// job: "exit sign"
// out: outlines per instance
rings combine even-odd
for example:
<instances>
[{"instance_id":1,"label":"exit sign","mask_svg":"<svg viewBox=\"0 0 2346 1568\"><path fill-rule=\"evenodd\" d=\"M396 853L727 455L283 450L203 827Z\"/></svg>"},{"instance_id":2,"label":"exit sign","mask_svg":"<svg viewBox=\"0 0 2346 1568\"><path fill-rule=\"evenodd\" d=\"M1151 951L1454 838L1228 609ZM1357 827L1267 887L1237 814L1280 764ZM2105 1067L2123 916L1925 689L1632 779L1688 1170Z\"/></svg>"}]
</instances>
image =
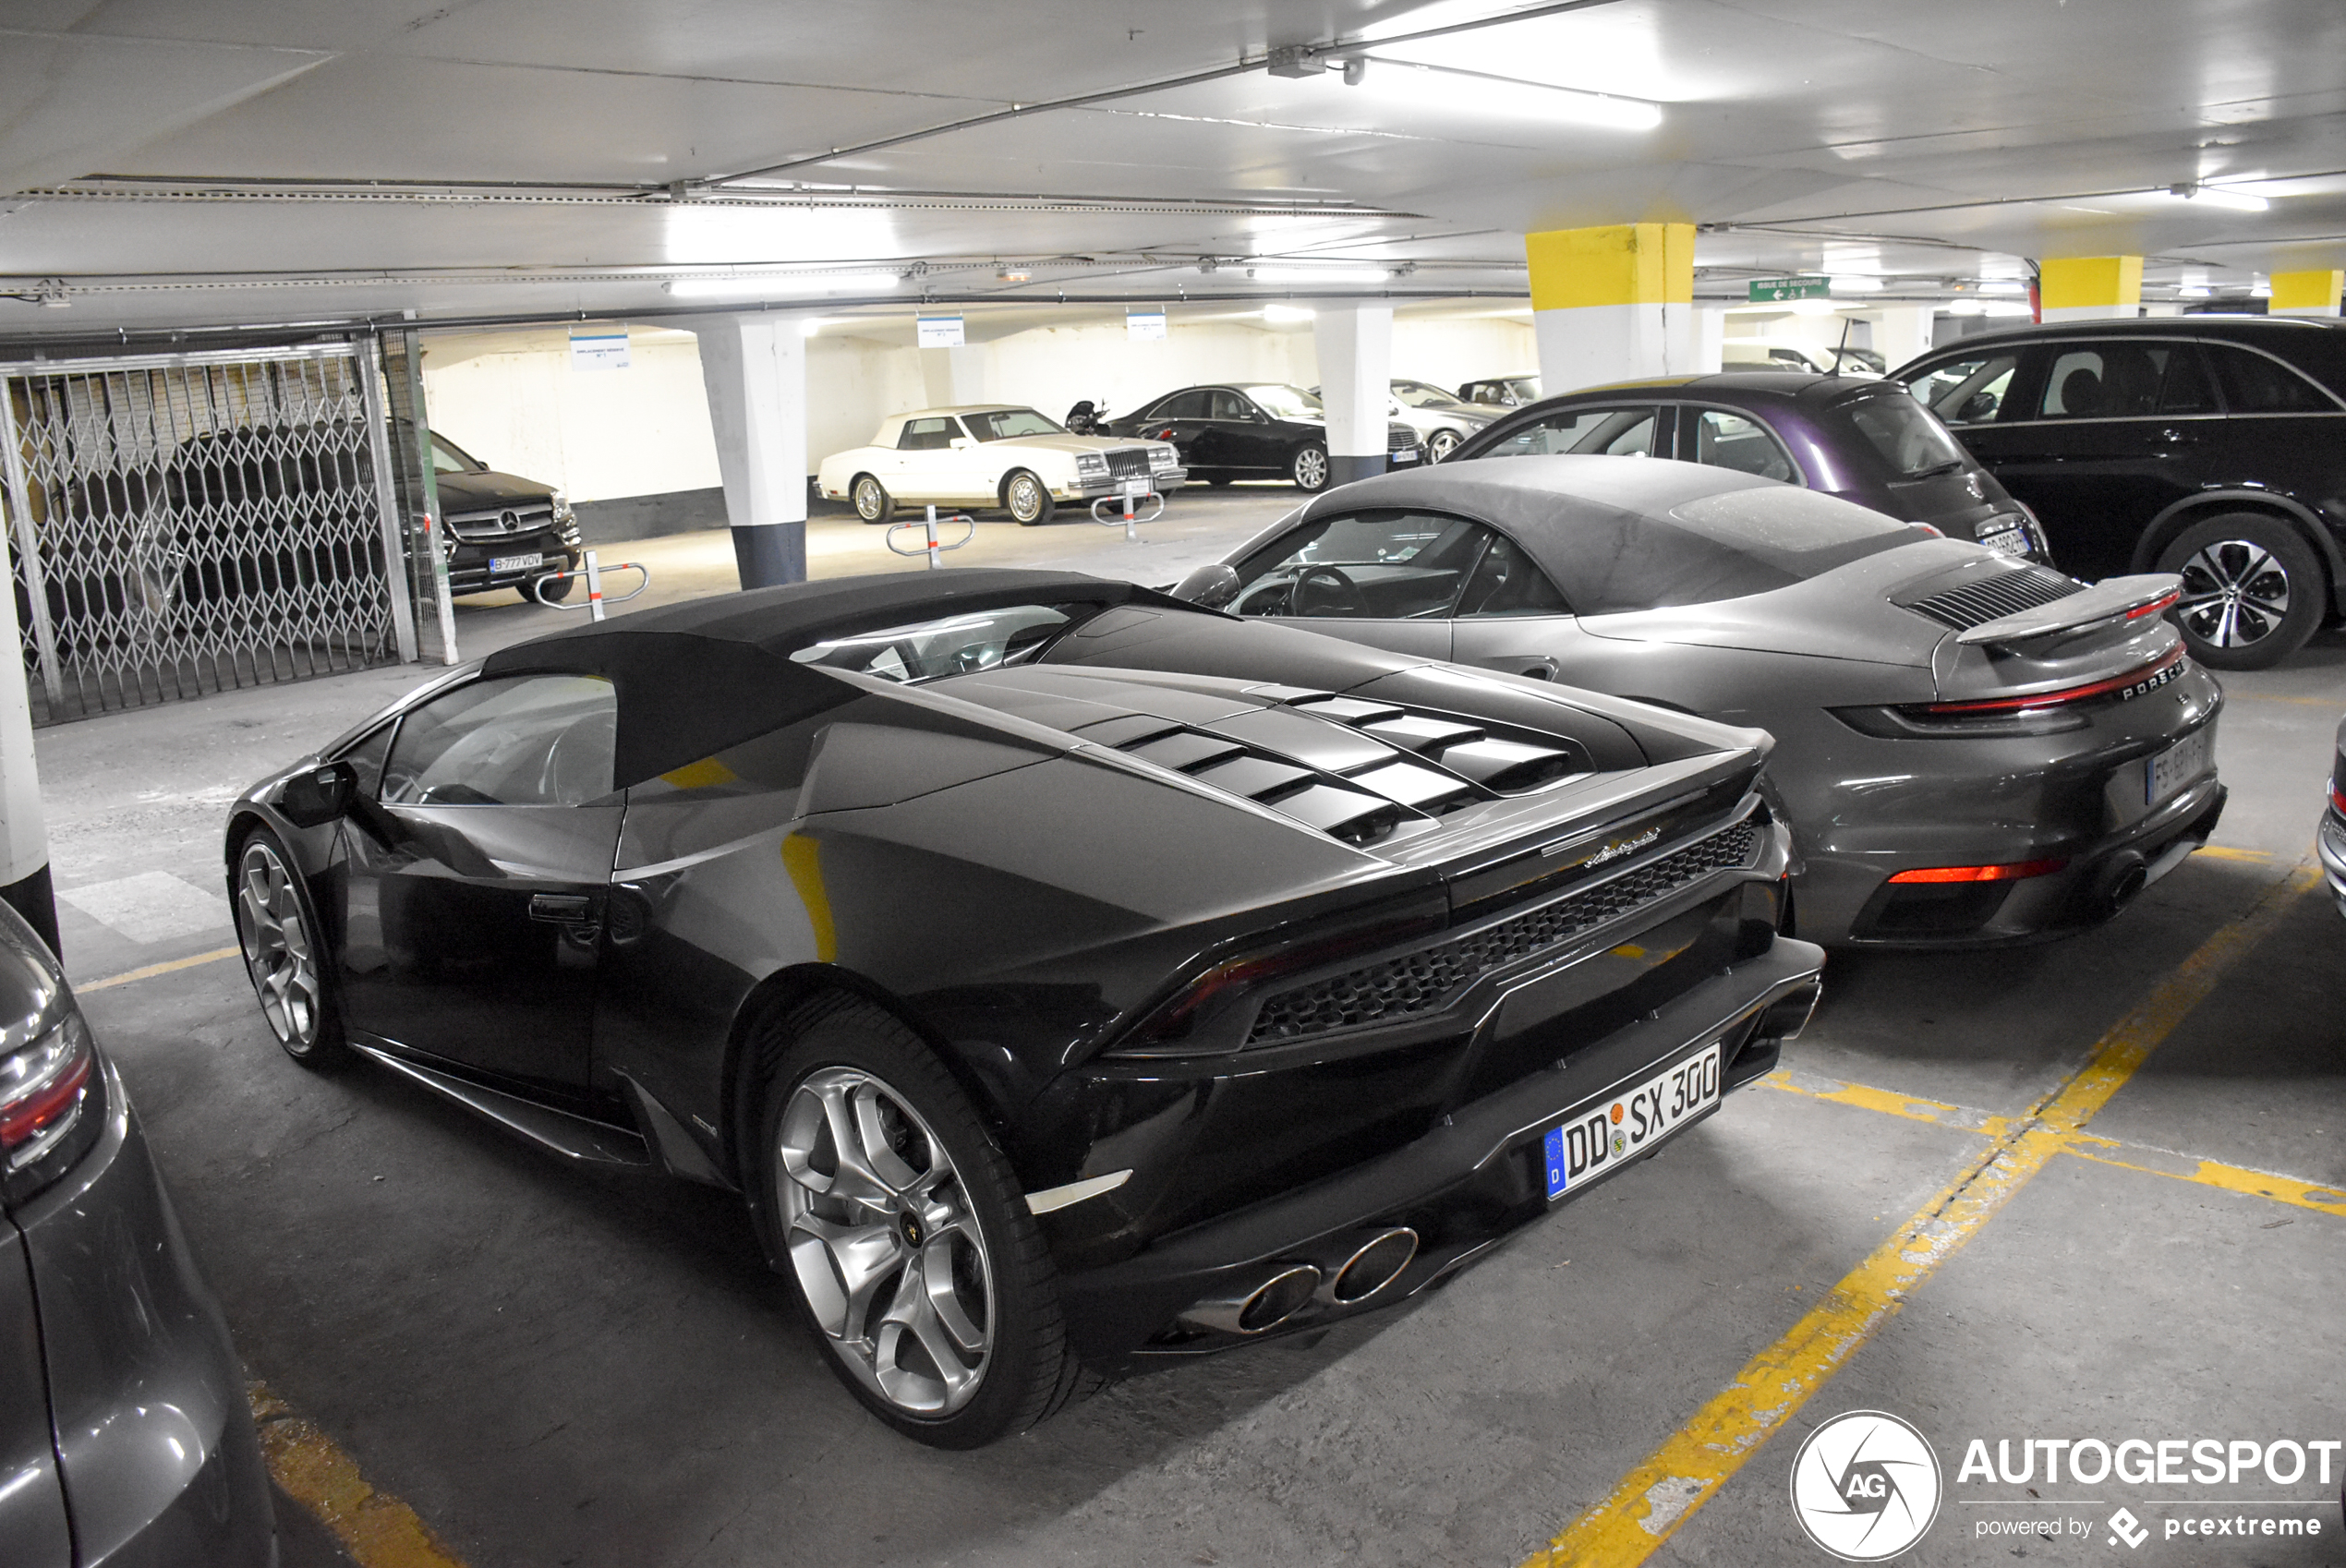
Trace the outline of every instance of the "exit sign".
<instances>
[{"instance_id":1,"label":"exit sign","mask_svg":"<svg viewBox=\"0 0 2346 1568\"><path fill-rule=\"evenodd\" d=\"M1749 280L1747 298L1750 303L1772 303L1827 297L1830 292L1830 279L1822 274Z\"/></svg>"}]
</instances>

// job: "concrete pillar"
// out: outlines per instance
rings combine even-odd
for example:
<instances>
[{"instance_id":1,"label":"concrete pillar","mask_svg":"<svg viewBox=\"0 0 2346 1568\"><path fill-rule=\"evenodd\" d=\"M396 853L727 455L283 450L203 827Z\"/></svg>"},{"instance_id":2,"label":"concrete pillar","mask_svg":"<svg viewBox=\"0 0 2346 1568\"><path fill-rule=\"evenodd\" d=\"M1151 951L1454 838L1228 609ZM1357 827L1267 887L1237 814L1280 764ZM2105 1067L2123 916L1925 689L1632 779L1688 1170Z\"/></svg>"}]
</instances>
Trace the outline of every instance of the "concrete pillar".
<instances>
[{"instance_id":1,"label":"concrete pillar","mask_svg":"<svg viewBox=\"0 0 2346 1568\"><path fill-rule=\"evenodd\" d=\"M741 585L749 589L804 581L806 577L807 457L805 352L801 319L793 314L740 313L681 318L672 323L695 333Z\"/></svg>"},{"instance_id":2,"label":"concrete pillar","mask_svg":"<svg viewBox=\"0 0 2346 1568\"><path fill-rule=\"evenodd\" d=\"M1341 484L1384 472L1387 465L1393 309L1384 305L1341 304L1319 307L1314 322L1314 341L1320 373L1320 392L1325 411L1331 484Z\"/></svg>"},{"instance_id":3,"label":"concrete pillar","mask_svg":"<svg viewBox=\"0 0 2346 1568\"><path fill-rule=\"evenodd\" d=\"M2340 316L2341 291L2346 291L2346 270L2332 269L2310 271L2277 271L2270 274L2271 296L2268 304L2268 314L2276 316L2336 319Z\"/></svg>"},{"instance_id":4,"label":"concrete pillar","mask_svg":"<svg viewBox=\"0 0 2346 1568\"><path fill-rule=\"evenodd\" d=\"M950 406L983 404L996 401L993 390L993 352L991 344L967 344L950 348L926 348L919 349L925 393L931 406Z\"/></svg>"},{"instance_id":5,"label":"concrete pillar","mask_svg":"<svg viewBox=\"0 0 2346 1568\"><path fill-rule=\"evenodd\" d=\"M2041 320L2046 322L2087 320L2136 319L2140 313L2143 259L2137 255L2097 258L2045 259L2040 266Z\"/></svg>"},{"instance_id":6,"label":"concrete pillar","mask_svg":"<svg viewBox=\"0 0 2346 1568\"><path fill-rule=\"evenodd\" d=\"M16 653L22 645L14 592L0 591L0 648L8 652L0 661L0 896L37 931L54 953L60 945L46 845L45 815L40 793L25 661Z\"/></svg>"},{"instance_id":7,"label":"concrete pillar","mask_svg":"<svg viewBox=\"0 0 2346 1568\"><path fill-rule=\"evenodd\" d=\"M1717 373L1723 368L1724 332L1726 314L1723 308L1703 308L1695 312L1695 344L1691 364L1684 368L1698 374Z\"/></svg>"},{"instance_id":8,"label":"concrete pillar","mask_svg":"<svg viewBox=\"0 0 2346 1568\"><path fill-rule=\"evenodd\" d=\"M1592 384L1688 372L1699 368L1692 294L1693 224L1636 223L1530 234L1525 239L1543 393L1552 396Z\"/></svg>"},{"instance_id":9,"label":"concrete pillar","mask_svg":"<svg viewBox=\"0 0 2346 1568\"><path fill-rule=\"evenodd\" d=\"M1934 307L1926 305L1886 307L1879 311L1872 347L1882 355L1886 367L1892 371L1932 347Z\"/></svg>"}]
</instances>

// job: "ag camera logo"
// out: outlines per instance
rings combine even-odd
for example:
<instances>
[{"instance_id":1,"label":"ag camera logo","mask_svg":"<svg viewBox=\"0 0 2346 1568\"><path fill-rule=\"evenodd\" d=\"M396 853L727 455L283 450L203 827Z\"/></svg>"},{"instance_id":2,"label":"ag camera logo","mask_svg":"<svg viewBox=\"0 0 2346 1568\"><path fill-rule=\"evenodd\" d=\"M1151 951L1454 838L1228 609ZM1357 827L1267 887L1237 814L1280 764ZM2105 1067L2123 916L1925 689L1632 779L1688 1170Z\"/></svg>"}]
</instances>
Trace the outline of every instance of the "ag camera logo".
<instances>
[{"instance_id":1,"label":"ag camera logo","mask_svg":"<svg viewBox=\"0 0 2346 1568\"><path fill-rule=\"evenodd\" d=\"M1919 1540L1934 1521L1942 1499L1942 1479L1935 1453L1917 1429L1896 1417L1874 1411L1853 1411L1826 1421L1810 1433L1796 1454L1792 1470L1791 1493L1796 1516L1807 1535L1820 1549L1843 1561L1871 1563L1895 1557Z\"/></svg>"}]
</instances>

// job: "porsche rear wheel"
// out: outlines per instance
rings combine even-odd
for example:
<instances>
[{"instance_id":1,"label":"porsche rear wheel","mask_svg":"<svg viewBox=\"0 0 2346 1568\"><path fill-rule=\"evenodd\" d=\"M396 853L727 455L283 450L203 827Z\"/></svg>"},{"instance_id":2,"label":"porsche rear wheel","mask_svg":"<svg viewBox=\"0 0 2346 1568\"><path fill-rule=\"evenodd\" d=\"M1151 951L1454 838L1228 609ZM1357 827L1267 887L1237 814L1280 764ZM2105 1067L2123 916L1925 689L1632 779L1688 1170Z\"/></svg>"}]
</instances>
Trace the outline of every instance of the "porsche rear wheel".
<instances>
[{"instance_id":1,"label":"porsche rear wheel","mask_svg":"<svg viewBox=\"0 0 2346 1568\"><path fill-rule=\"evenodd\" d=\"M758 1219L770 1258L789 1279L836 1375L865 1406L901 1434L938 1449L973 1449L1039 1422L1060 1407L1083 1379L1068 1340L1050 1256L1010 1167L958 1083L925 1043L891 1015L857 999L831 996L802 1007L755 1040L763 1074Z\"/></svg>"},{"instance_id":2,"label":"porsche rear wheel","mask_svg":"<svg viewBox=\"0 0 2346 1568\"><path fill-rule=\"evenodd\" d=\"M1002 489L1003 504L1014 520L1023 525L1035 525L1047 523L1055 512L1055 499L1036 475L1022 469L1014 471L1005 478Z\"/></svg>"},{"instance_id":3,"label":"porsche rear wheel","mask_svg":"<svg viewBox=\"0 0 2346 1568\"><path fill-rule=\"evenodd\" d=\"M850 497L854 510L861 520L867 525L885 525L892 519L895 501L876 477L867 474L857 476L851 485Z\"/></svg>"},{"instance_id":4,"label":"porsche rear wheel","mask_svg":"<svg viewBox=\"0 0 2346 1568\"><path fill-rule=\"evenodd\" d=\"M270 1028L287 1055L307 1067L336 1066L349 1057L326 969L326 949L320 927L289 851L268 828L256 828L244 841L238 852L234 917L248 972Z\"/></svg>"}]
</instances>

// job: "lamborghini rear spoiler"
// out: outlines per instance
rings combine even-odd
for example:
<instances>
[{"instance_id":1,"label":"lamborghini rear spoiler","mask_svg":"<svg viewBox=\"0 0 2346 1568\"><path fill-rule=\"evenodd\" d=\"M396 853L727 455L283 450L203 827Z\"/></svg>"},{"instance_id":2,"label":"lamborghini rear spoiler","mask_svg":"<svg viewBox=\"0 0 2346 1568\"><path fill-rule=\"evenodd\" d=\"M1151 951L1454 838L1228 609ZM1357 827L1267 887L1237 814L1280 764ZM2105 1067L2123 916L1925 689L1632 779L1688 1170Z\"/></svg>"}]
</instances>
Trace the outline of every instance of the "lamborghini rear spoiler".
<instances>
[{"instance_id":1,"label":"lamborghini rear spoiler","mask_svg":"<svg viewBox=\"0 0 2346 1568\"><path fill-rule=\"evenodd\" d=\"M2151 573L2110 578L2071 596L1974 626L1956 634L1958 644L2013 646L2068 635L2106 625L2146 621L2174 605L2180 597L2182 579L2175 573Z\"/></svg>"}]
</instances>

